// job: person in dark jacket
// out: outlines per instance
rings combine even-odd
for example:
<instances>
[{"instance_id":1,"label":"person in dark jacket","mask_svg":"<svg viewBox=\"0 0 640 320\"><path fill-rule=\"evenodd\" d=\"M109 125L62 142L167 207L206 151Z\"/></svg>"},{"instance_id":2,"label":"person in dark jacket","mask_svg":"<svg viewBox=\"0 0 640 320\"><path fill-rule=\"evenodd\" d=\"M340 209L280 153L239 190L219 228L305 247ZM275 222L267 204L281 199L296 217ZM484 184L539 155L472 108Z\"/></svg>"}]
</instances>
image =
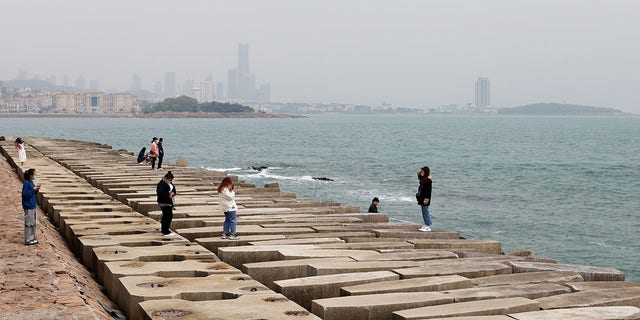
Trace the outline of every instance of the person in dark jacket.
<instances>
[{"instance_id":1,"label":"person in dark jacket","mask_svg":"<svg viewBox=\"0 0 640 320\"><path fill-rule=\"evenodd\" d=\"M24 179L22 191L22 204L25 214L24 219L25 227L24 231L25 235L25 245L34 245L38 243L36 239L36 211L37 205L36 196L41 186L34 185L35 175L35 169L28 169L24 174Z\"/></svg>"},{"instance_id":2,"label":"person in dark jacket","mask_svg":"<svg viewBox=\"0 0 640 320\"><path fill-rule=\"evenodd\" d=\"M432 178L430 174L430 169L427 165L418 171L418 178L420 183L416 197L418 204L420 205L423 218L425 225L418 230L427 232L431 231L431 227L432 223L429 210L431 202L432 184Z\"/></svg>"},{"instance_id":3,"label":"person in dark jacket","mask_svg":"<svg viewBox=\"0 0 640 320\"><path fill-rule=\"evenodd\" d=\"M164 154L163 147L163 138L161 137L158 142L158 149L159 153L158 158L158 164L157 168L158 170L162 170L162 166Z\"/></svg>"},{"instance_id":4,"label":"person in dark jacket","mask_svg":"<svg viewBox=\"0 0 640 320\"><path fill-rule=\"evenodd\" d=\"M379 199L376 197L375 196L372 200L372 202L368 210L369 213L378 213L377 205L379 204Z\"/></svg>"},{"instance_id":5,"label":"person in dark jacket","mask_svg":"<svg viewBox=\"0 0 640 320\"><path fill-rule=\"evenodd\" d=\"M140 151L137 157L137 162L138 164L142 164L148 157L148 155L146 152L146 147L143 147Z\"/></svg>"},{"instance_id":6,"label":"person in dark jacket","mask_svg":"<svg viewBox=\"0 0 640 320\"><path fill-rule=\"evenodd\" d=\"M170 225L172 220L174 205L174 198L177 192L173 183L174 175L169 170L162 179L157 185L157 202L160 207L162 212L161 225L161 230L162 234L166 236L171 236L176 234L170 231Z\"/></svg>"}]
</instances>

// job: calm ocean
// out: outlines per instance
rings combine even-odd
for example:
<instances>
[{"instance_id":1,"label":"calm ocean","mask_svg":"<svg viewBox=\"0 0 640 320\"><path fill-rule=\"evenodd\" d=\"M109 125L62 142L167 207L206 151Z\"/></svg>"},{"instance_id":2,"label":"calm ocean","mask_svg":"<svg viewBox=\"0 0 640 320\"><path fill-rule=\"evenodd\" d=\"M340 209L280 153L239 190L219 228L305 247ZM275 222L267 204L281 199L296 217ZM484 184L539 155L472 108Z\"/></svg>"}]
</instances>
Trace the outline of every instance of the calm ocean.
<instances>
[{"instance_id":1,"label":"calm ocean","mask_svg":"<svg viewBox=\"0 0 640 320\"><path fill-rule=\"evenodd\" d=\"M539 257L556 259L560 262L617 268L626 273L628 280L640 281L640 117L435 116L431 115L362 115L322 114L299 119L0 119L0 135L17 136L37 136L101 142L137 153L144 146L148 146L152 136L164 137L166 158L170 163L180 156L186 158L191 166L212 170L225 170L259 186L271 182L279 182L283 192L294 192L301 198L336 201L346 205L360 206L365 212L373 196L380 197L379 211L388 213L393 220L422 222L414 197L417 187L416 170L425 165L430 166L434 182L431 210L435 228L457 230L466 238L501 240L505 253L522 247L531 250ZM264 172L249 170L249 166L269 166ZM327 177L335 181L317 181L311 177Z\"/></svg>"}]
</instances>

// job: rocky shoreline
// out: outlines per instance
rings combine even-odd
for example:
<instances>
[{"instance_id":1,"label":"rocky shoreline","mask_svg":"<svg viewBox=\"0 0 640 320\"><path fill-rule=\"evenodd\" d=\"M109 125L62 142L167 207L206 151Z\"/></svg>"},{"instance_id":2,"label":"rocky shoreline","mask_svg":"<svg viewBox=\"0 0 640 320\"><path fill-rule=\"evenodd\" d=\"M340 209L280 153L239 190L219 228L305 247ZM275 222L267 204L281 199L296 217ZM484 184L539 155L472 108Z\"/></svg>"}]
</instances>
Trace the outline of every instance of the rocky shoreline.
<instances>
[{"instance_id":1,"label":"rocky shoreline","mask_svg":"<svg viewBox=\"0 0 640 320\"><path fill-rule=\"evenodd\" d=\"M277 183L258 187L233 177L237 191L239 240L221 239L222 212L218 211L216 186L226 174L169 164L165 166L176 176L177 197L172 228L177 235L166 237L159 233L160 212L156 202L155 185L164 173L136 163L133 153L98 143L29 137L23 138L28 145L28 163L21 168L17 163L11 137L0 143L0 151L20 177L27 168L36 167L42 188L38 200L42 210L40 218L56 226L70 249L82 264L95 275L95 286L101 285L113 303L130 319L428 319L434 318L496 320L573 319L640 319L640 283L624 281L625 275L616 269L555 263L553 259L540 258L525 250L504 255L500 241L464 238L454 230L418 231L419 225L412 223L393 223L385 213L361 213L360 208L336 203L297 198L295 194L282 192ZM10 268L3 265L2 282L4 289L13 269L28 269L24 262L16 261ZM23 287L14 282L9 290L12 294L35 291L27 278ZM18 308L3 301L0 319L10 317ZM85 289L78 291L87 305L98 305L99 296L85 294ZM35 312L45 310L37 300L25 305ZM44 240L36 248L49 252L51 246ZM4 172L3 182L10 178L14 186L20 181ZM14 243L15 250L28 251L32 249ZM20 213L15 208L4 221ZM106 311L93 308L98 318Z\"/></svg>"}]
</instances>

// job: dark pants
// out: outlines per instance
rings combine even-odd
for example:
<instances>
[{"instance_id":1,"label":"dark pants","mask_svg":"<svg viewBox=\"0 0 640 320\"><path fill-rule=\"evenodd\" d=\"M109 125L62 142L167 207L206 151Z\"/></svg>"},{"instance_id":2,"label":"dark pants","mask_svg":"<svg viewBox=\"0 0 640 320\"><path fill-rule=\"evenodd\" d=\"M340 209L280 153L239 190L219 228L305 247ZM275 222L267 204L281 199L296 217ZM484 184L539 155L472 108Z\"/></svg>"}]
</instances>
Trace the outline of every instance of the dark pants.
<instances>
[{"instance_id":1,"label":"dark pants","mask_svg":"<svg viewBox=\"0 0 640 320\"><path fill-rule=\"evenodd\" d=\"M151 168L154 169L155 169L156 157L151 157Z\"/></svg>"},{"instance_id":2,"label":"dark pants","mask_svg":"<svg viewBox=\"0 0 640 320\"><path fill-rule=\"evenodd\" d=\"M171 206L161 206L162 213L161 224L161 230L162 234L168 234L172 232L169 228L172 220L173 213L172 215L173 207Z\"/></svg>"},{"instance_id":3,"label":"dark pants","mask_svg":"<svg viewBox=\"0 0 640 320\"><path fill-rule=\"evenodd\" d=\"M162 166L163 158L163 154L160 154L158 158L158 167L156 168L160 169Z\"/></svg>"}]
</instances>

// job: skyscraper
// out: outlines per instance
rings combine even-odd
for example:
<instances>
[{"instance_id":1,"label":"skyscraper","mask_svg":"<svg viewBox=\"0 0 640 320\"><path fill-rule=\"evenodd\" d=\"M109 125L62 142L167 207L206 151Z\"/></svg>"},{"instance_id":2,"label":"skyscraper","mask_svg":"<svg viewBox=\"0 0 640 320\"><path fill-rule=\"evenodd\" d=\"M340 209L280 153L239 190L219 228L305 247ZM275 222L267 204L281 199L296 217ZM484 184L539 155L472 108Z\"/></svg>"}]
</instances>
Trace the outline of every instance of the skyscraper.
<instances>
[{"instance_id":1,"label":"skyscraper","mask_svg":"<svg viewBox=\"0 0 640 320\"><path fill-rule=\"evenodd\" d=\"M165 72L164 91L165 98L166 97L175 98L176 96L176 87L175 72Z\"/></svg>"},{"instance_id":2,"label":"skyscraper","mask_svg":"<svg viewBox=\"0 0 640 320\"><path fill-rule=\"evenodd\" d=\"M233 99L238 98L237 93L237 74L236 69L232 69L228 70L228 82L227 80L228 85L227 87L228 89L227 96L229 99Z\"/></svg>"},{"instance_id":3,"label":"skyscraper","mask_svg":"<svg viewBox=\"0 0 640 320\"><path fill-rule=\"evenodd\" d=\"M133 91L137 91L141 90L141 77L138 75L134 73L133 75L132 73L132 81L131 90Z\"/></svg>"},{"instance_id":4,"label":"skyscraper","mask_svg":"<svg viewBox=\"0 0 640 320\"><path fill-rule=\"evenodd\" d=\"M490 83L488 78L484 77L479 77L476 82L475 99L476 108L480 111L484 111L488 107L491 105L490 96Z\"/></svg>"}]
</instances>

